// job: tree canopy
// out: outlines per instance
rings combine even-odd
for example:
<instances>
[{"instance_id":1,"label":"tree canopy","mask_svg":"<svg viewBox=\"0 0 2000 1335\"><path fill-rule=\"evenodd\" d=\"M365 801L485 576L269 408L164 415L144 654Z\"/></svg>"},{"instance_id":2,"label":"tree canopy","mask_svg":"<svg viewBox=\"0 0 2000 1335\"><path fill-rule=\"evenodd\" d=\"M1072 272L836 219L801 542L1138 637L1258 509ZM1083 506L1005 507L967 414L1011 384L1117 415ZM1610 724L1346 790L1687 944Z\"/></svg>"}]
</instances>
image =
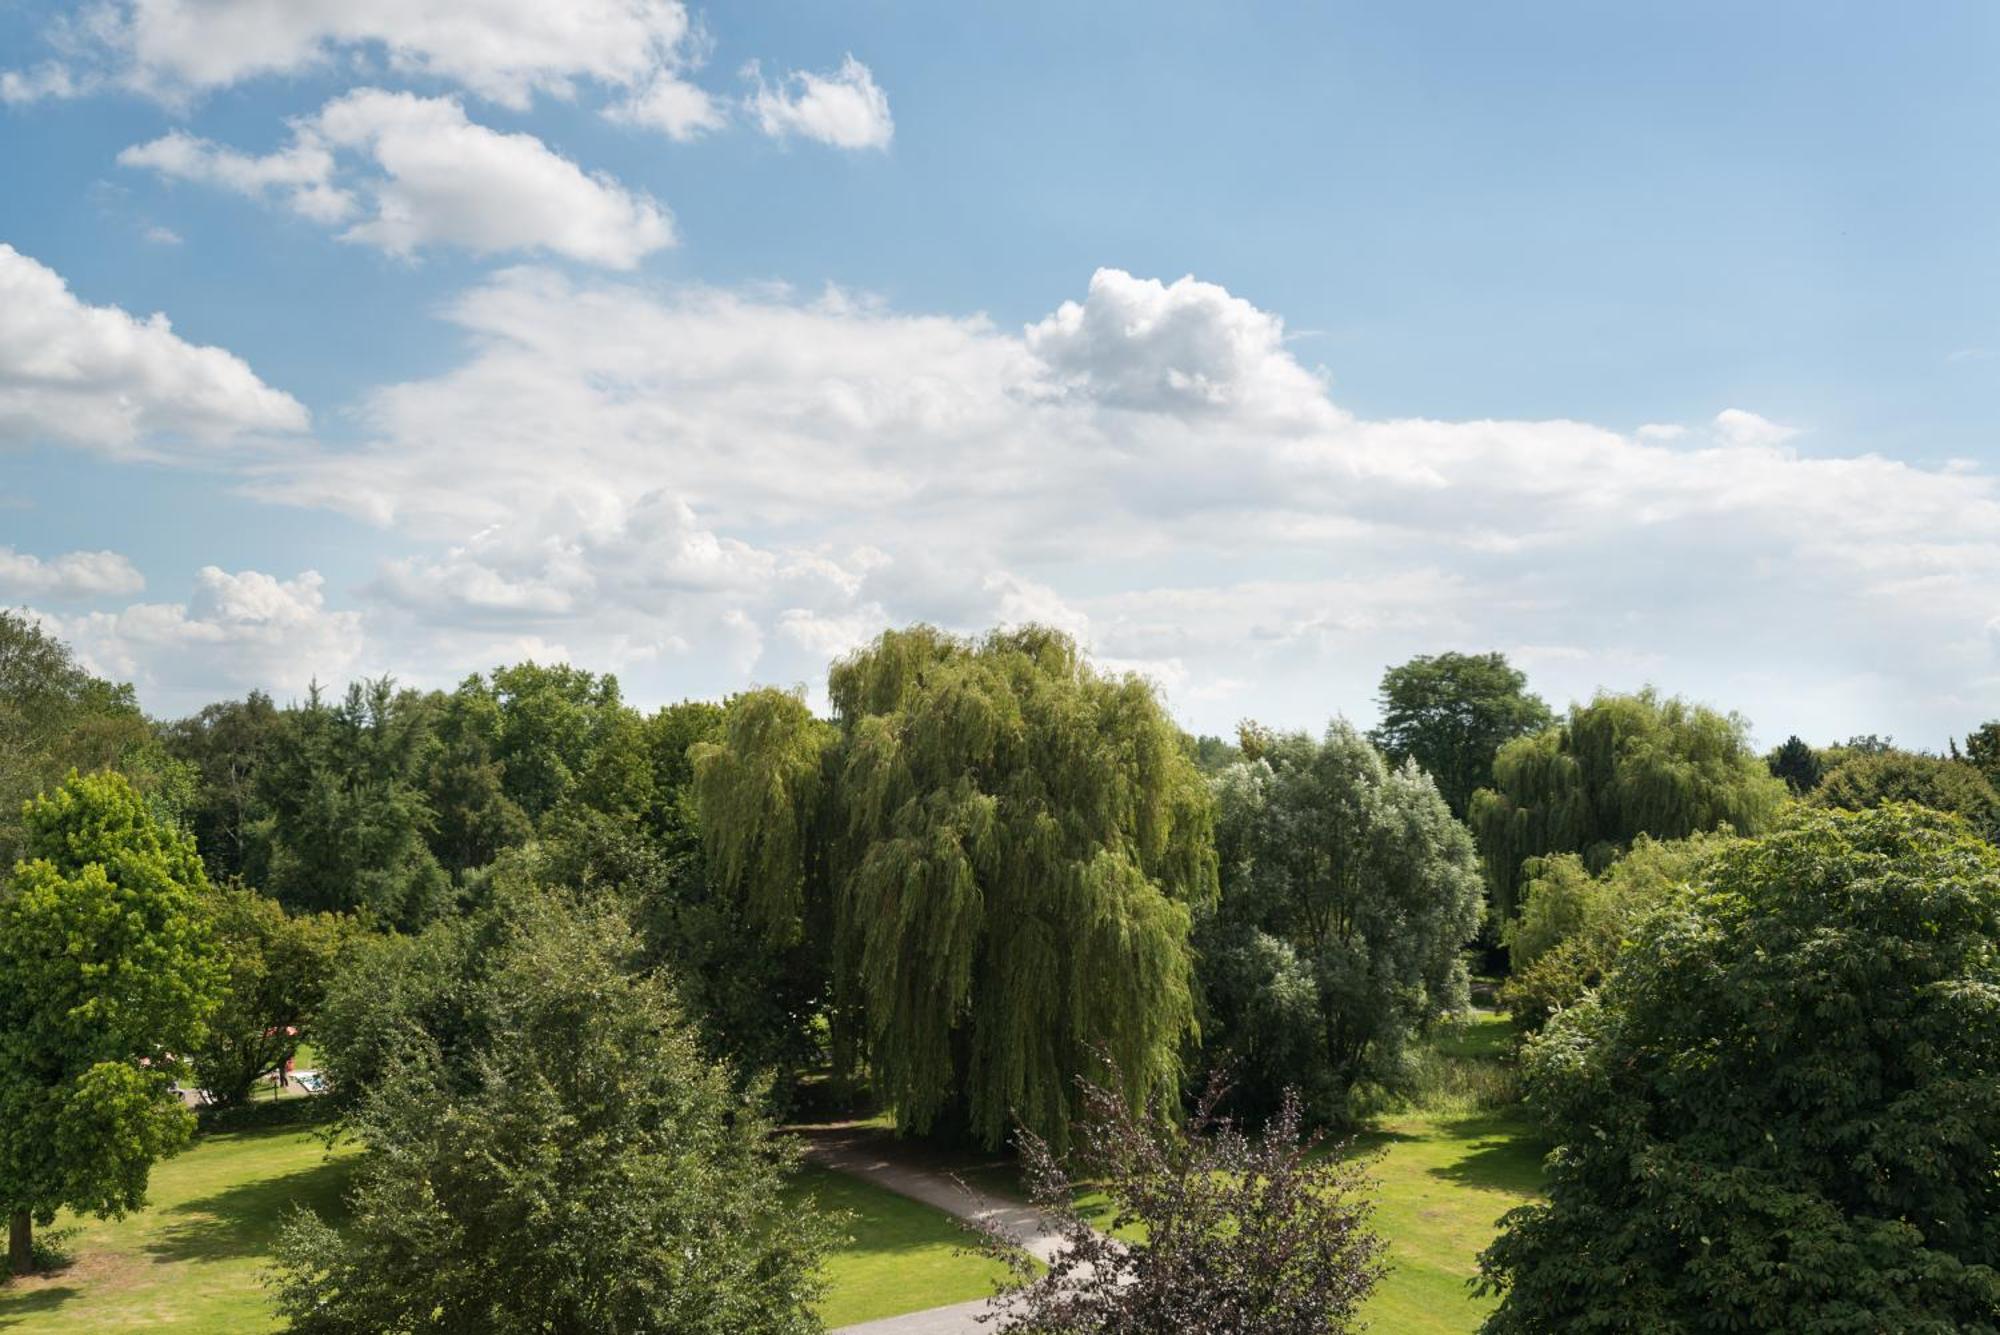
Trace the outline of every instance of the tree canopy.
<instances>
[{"instance_id":1,"label":"tree canopy","mask_svg":"<svg viewBox=\"0 0 2000 1335\"><path fill-rule=\"evenodd\" d=\"M204 1037L188 1051L199 1085L222 1104L238 1104L248 1097L259 1078L281 1068L296 1052L302 1031L312 1024L340 955L356 935L353 922L330 914L290 915L275 900L239 885L218 890L209 899L212 943L227 980L220 1005L208 1021Z\"/></svg>"},{"instance_id":2,"label":"tree canopy","mask_svg":"<svg viewBox=\"0 0 2000 1335\"><path fill-rule=\"evenodd\" d=\"M1760 833L1773 819L1787 796L1785 786L1750 748L1747 720L1646 690L1632 695L1601 694L1589 703L1574 705L1559 726L1506 744L1494 760L1494 785L1475 794L1469 816L1484 862L1497 924L1514 916L1523 859L1561 852L1577 852L1591 871L1601 870L1640 834L1669 840L1727 826L1742 834Z\"/></svg>"},{"instance_id":3,"label":"tree canopy","mask_svg":"<svg viewBox=\"0 0 2000 1335\"><path fill-rule=\"evenodd\" d=\"M1810 799L1817 806L1860 811L1892 802L1912 802L1931 809L1961 815L1975 829L1990 839L2000 840L2000 795L1975 765L1959 760L1901 751L1887 751L1855 755L1830 771Z\"/></svg>"},{"instance_id":4,"label":"tree canopy","mask_svg":"<svg viewBox=\"0 0 2000 1335\"><path fill-rule=\"evenodd\" d=\"M950 1127L997 1145L1014 1119L1060 1143L1077 1100L1073 1080L1097 1046L1115 1057L1134 1103L1178 1083L1180 1045L1194 1025L1189 909L1213 896L1215 878L1208 796L1179 735L1145 681L1094 672L1067 636L1034 627L969 641L920 627L888 634L834 666L828 683L836 721L830 730L784 693L758 692L731 702L722 740L695 751L702 828L719 882L744 898L767 931L789 937L820 917L828 920L836 1022L856 1023L873 1081L908 1131Z\"/></svg>"},{"instance_id":5,"label":"tree canopy","mask_svg":"<svg viewBox=\"0 0 2000 1335\"><path fill-rule=\"evenodd\" d=\"M1730 834L1708 832L1680 840L1655 840L1643 834L1605 870L1593 875L1576 853L1527 860L1521 913L1504 927L1501 940L1508 949L1511 971L1501 998L1518 1026L1539 1029L1553 1013L1579 1001L1588 989L1598 986L1609 973L1637 925L1653 911L1687 893L1708 863L1734 840Z\"/></svg>"},{"instance_id":6,"label":"tree canopy","mask_svg":"<svg viewBox=\"0 0 2000 1335\"><path fill-rule=\"evenodd\" d=\"M1413 759L1394 769L1352 726L1336 721L1318 742L1303 734L1273 735L1258 760L1235 766L1216 781L1222 894L1197 931L1206 1011L1204 1038L1215 1061L1235 1063L1240 1099L1260 1114L1274 1113L1285 1088L1299 1087L1315 1120L1343 1121L1350 1087L1364 1076L1395 1081L1406 1042L1423 1025L1466 1004L1467 979L1460 953L1479 928L1481 885L1473 841Z\"/></svg>"},{"instance_id":7,"label":"tree canopy","mask_svg":"<svg viewBox=\"0 0 2000 1335\"><path fill-rule=\"evenodd\" d=\"M1465 818L1475 791L1491 784L1494 757L1503 743L1548 728L1555 719L1545 702L1526 689L1526 678L1499 653L1471 654L1451 653L1419 656L1384 672L1378 697L1383 718L1370 737L1395 765L1412 758L1431 776L1456 817Z\"/></svg>"},{"instance_id":8,"label":"tree canopy","mask_svg":"<svg viewBox=\"0 0 2000 1335\"><path fill-rule=\"evenodd\" d=\"M30 1261L32 1223L48 1224L62 1206L107 1217L143 1204L152 1163L186 1143L193 1119L168 1087L216 1004L223 982L209 939L206 876L189 837L157 819L127 779L109 772L71 778L27 806L22 824L22 857L0 891L0 1209L11 1218L13 1263L24 1270Z\"/></svg>"},{"instance_id":9,"label":"tree canopy","mask_svg":"<svg viewBox=\"0 0 2000 1335\"><path fill-rule=\"evenodd\" d=\"M450 905L450 885L426 842L433 816L420 784L429 740L425 702L413 693L398 694L387 678L367 684L353 683L340 703L330 703L315 689L275 735L256 773L260 813L255 834L260 852L250 867L250 880L295 911L368 911L384 923L404 928L422 925Z\"/></svg>"},{"instance_id":10,"label":"tree canopy","mask_svg":"<svg viewBox=\"0 0 2000 1335\"><path fill-rule=\"evenodd\" d=\"M1721 851L1684 907L1651 917L1603 987L1554 1019L1527 1049L1529 1095L1557 1148L1549 1160L1548 1202L1513 1211L1482 1263L1486 1283L1502 1295L1487 1331L1604 1330L1966 1331L2000 1326L2000 857L1953 817L1896 805L1859 813L1803 809L1776 833Z\"/></svg>"},{"instance_id":11,"label":"tree canopy","mask_svg":"<svg viewBox=\"0 0 2000 1335\"><path fill-rule=\"evenodd\" d=\"M70 648L25 614L0 608L0 868L11 864L20 852L20 817L25 803L58 784L70 770L86 773L109 767L122 768L141 790L152 793L180 777L166 773L165 757L129 685L117 685L97 678L80 666Z\"/></svg>"},{"instance_id":12,"label":"tree canopy","mask_svg":"<svg viewBox=\"0 0 2000 1335\"><path fill-rule=\"evenodd\" d=\"M433 927L426 950L376 954L361 971L390 967L386 992L401 999L455 993L453 1022L438 1029L436 1009L388 1007L371 1015L397 1033L395 1058L362 1083L347 1123L367 1149L348 1199L348 1218L338 1230L308 1211L292 1216L279 1241L278 1307L298 1335L370 1335L393 1330L483 1331L504 1335L585 1335L603 1331L689 1335L812 1332L828 1225L788 1202L782 1189L792 1151L722 1065L704 1058L663 977L633 969L638 947L614 909L548 893L513 901L468 933ZM411 987L411 975L436 966L426 985ZM335 1040L346 1054L356 1049L351 1033Z\"/></svg>"}]
</instances>

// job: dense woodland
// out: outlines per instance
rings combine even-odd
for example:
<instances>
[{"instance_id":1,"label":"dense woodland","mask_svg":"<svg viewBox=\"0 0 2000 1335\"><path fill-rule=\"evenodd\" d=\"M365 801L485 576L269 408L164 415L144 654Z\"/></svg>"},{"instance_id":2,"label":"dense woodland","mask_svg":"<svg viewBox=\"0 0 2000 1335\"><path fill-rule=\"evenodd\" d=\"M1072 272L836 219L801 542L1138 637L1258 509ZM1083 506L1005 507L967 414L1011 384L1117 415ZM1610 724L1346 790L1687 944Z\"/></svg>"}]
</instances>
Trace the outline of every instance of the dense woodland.
<instances>
[{"instance_id":1,"label":"dense woodland","mask_svg":"<svg viewBox=\"0 0 2000 1335\"><path fill-rule=\"evenodd\" d=\"M1422 656L1383 674L1377 728L1190 737L1144 679L1098 672L1061 633L1029 626L969 639L922 626L887 633L832 666L826 718L781 689L637 711L609 674L517 663L433 692L368 681L282 703L260 693L158 721L23 616L0 622L0 1051L0 1193L19 1270L58 1208L114 1213L143 1203L149 1165L186 1142L193 1124L169 1080L236 1104L309 1037L346 1131L368 1148L346 1227L302 1214L286 1226L277 1301L296 1330L806 1331L826 1222L779 1211L789 1116L884 1108L904 1135L1029 1151L1059 1195L1071 1151L1140 1201L1161 1261L1086 1293L1091 1265L1033 1276L1020 1330L1342 1330L1380 1267L1349 1177L1313 1177L1309 1132L1351 1128L1367 1101L1408 1081L1419 1040L1466 1009L1478 976L1515 1019L1530 1103L1554 1144L1548 1202L1520 1210L1484 1260L1496 1331L1694 1329L2000 1329L2000 724L1976 720L1939 755L1871 736L1754 750L1749 720L1652 689L1551 708L1499 654ZM1177 1179L1305 1183L1280 1202L1149 1186L1144 1165L1180 1165ZM1145 1211L1202 1211L1178 1231Z\"/></svg>"}]
</instances>

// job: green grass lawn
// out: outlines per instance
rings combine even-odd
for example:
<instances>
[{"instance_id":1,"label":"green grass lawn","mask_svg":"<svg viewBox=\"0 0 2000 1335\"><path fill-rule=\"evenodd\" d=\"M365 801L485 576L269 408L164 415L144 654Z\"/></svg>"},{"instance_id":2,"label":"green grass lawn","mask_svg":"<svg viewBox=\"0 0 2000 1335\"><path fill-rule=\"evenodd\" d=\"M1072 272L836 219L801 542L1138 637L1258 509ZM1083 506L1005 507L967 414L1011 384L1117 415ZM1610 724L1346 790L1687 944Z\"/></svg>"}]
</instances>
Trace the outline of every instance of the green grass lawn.
<instances>
[{"instance_id":1,"label":"green grass lawn","mask_svg":"<svg viewBox=\"0 0 2000 1335\"><path fill-rule=\"evenodd\" d=\"M823 1319L832 1327L988 1296L1005 1273L1001 1264L963 1252L971 1237L943 1213L860 1180L810 1165L802 1173L798 1192L812 1195L824 1209L850 1212L846 1243L830 1258L827 1270L831 1288L822 1308Z\"/></svg>"},{"instance_id":2,"label":"green grass lawn","mask_svg":"<svg viewBox=\"0 0 2000 1335\"><path fill-rule=\"evenodd\" d=\"M12 1335L64 1335L133 1330L213 1333L270 1331L276 1325L259 1281L280 1216L293 1201L325 1211L336 1211L349 1166L341 1156L330 1160L321 1141L306 1127L208 1134L182 1155L154 1169L150 1208L117 1221L87 1220L69 1246L76 1262L57 1274L16 1279L0 1291L0 1331Z\"/></svg>"},{"instance_id":3,"label":"green grass lawn","mask_svg":"<svg viewBox=\"0 0 2000 1335\"><path fill-rule=\"evenodd\" d=\"M138 1330L208 1335L278 1329L260 1281L280 1216L295 1201L337 1217L352 1151L330 1160L312 1128L284 1128L204 1135L188 1152L155 1168L149 1208L119 1221L86 1220L69 1247L76 1262L59 1273L16 1280L0 1290L0 1331L8 1335L65 1335ZM916 1202L825 1170L807 1168L796 1191L816 1197L825 1208L852 1212L844 1243L829 1260L830 1291L822 1310L829 1327L987 1295L1000 1271L998 1264L959 1252L967 1237L948 1217Z\"/></svg>"}]
</instances>

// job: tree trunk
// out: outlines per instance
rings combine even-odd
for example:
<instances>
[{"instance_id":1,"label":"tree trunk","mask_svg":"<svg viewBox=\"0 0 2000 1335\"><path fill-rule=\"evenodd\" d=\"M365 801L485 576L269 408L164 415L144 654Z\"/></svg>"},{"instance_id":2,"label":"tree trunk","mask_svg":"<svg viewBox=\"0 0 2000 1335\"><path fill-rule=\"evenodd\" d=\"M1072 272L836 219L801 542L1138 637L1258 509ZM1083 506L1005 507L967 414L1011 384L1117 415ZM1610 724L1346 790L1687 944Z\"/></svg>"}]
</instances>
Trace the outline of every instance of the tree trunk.
<instances>
[{"instance_id":1,"label":"tree trunk","mask_svg":"<svg viewBox=\"0 0 2000 1335\"><path fill-rule=\"evenodd\" d=\"M26 1211L17 1211L11 1215L9 1257L12 1274L25 1275L33 1270L32 1215Z\"/></svg>"}]
</instances>

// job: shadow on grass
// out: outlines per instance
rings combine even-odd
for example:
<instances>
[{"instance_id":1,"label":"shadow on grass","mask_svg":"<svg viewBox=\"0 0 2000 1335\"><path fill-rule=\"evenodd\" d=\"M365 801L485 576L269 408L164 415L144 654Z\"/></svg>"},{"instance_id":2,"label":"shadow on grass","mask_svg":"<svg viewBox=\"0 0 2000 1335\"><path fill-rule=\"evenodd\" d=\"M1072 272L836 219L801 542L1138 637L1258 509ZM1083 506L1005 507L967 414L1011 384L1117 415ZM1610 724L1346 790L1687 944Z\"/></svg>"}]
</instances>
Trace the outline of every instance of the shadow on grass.
<instances>
[{"instance_id":1,"label":"shadow on grass","mask_svg":"<svg viewBox=\"0 0 2000 1335\"><path fill-rule=\"evenodd\" d=\"M308 1206L324 1216L337 1216L353 1162L331 1161L282 1176L244 1183L203 1198L184 1202L162 1212L163 1224L158 1239L147 1246L147 1253L162 1260L217 1260L268 1255L272 1249L283 1218L293 1205Z\"/></svg>"},{"instance_id":2,"label":"shadow on grass","mask_svg":"<svg viewBox=\"0 0 2000 1335\"><path fill-rule=\"evenodd\" d=\"M1543 1161L1547 1147L1519 1117L1499 1114L1474 1114L1442 1122L1439 1128L1453 1139L1469 1142L1469 1149L1455 1161L1426 1169L1430 1175L1461 1185L1503 1191L1523 1196L1539 1194L1543 1188Z\"/></svg>"},{"instance_id":3,"label":"shadow on grass","mask_svg":"<svg viewBox=\"0 0 2000 1335\"><path fill-rule=\"evenodd\" d=\"M68 1285L44 1287L23 1293L0 1286L0 1330L8 1329L22 1324L29 1319L55 1310L79 1295L80 1289Z\"/></svg>"}]
</instances>

